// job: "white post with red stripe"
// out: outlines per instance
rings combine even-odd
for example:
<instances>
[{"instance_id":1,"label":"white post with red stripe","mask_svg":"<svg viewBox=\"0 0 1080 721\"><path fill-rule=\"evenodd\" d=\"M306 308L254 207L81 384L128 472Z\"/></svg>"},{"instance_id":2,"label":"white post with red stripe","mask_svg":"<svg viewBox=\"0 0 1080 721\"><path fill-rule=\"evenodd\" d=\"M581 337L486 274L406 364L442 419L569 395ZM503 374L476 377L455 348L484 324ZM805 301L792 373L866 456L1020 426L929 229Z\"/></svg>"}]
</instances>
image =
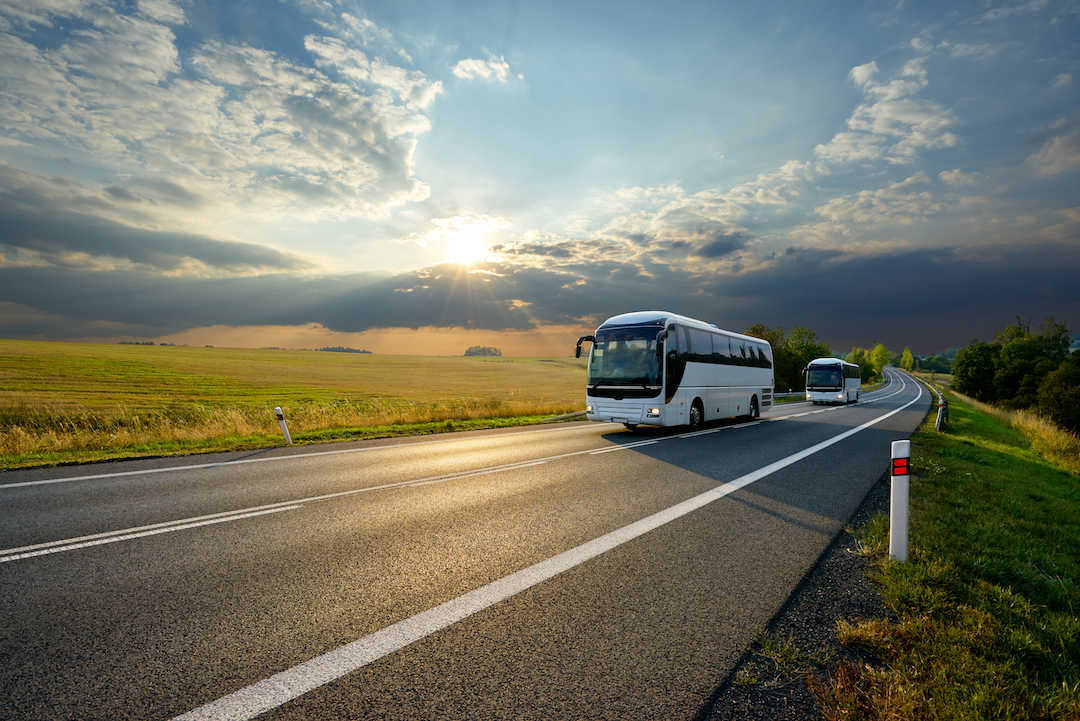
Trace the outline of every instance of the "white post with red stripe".
<instances>
[{"instance_id":1,"label":"white post with red stripe","mask_svg":"<svg viewBox=\"0 0 1080 721\"><path fill-rule=\"evenodd\" d=\"M909 484L910 440L892 441L891 448L890 530L889 537L889 558L901 562L907 561L908 553Z\"/></svg>"}]
</instances>

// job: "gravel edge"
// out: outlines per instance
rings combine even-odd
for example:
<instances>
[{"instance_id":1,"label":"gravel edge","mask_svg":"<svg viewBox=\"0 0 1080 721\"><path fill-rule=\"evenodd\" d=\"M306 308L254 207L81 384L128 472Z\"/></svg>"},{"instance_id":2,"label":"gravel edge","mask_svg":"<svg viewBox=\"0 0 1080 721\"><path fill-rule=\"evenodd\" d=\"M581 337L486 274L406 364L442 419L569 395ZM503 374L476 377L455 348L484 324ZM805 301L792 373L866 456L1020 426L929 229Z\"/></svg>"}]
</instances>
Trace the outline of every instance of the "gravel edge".
<instances>
[{"instance_id":1,"label":"gravel edge","mask_svg":"<svg viewBox=\"0 0 1080 721\"><path fill-rule=\"evenodd\" d=\"M746 651L694 717L695 721L824 720L807 680L826 681L830 667L847 660L877 665L875 659L861 650L840 645L836 633L836 621L877 618L897 618L886 606L868 576L871 569L868 559L856 553L856 542L851 530L864 525L875 513L888 512L889 483L887 472L871 488L859 507L767 625L763 633Z\"/></svg>"}]
</instances>

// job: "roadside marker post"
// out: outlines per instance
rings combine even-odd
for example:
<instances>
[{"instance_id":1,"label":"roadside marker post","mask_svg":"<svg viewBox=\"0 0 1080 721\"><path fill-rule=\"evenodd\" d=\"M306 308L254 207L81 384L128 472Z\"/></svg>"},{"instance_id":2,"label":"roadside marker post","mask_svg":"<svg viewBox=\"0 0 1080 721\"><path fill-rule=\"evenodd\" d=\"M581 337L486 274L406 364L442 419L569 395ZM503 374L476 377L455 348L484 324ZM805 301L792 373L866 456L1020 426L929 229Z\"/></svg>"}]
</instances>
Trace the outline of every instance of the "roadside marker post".
<instances>
[{"instance_id":1,"label":"roadside marker post","mask_svg":"<svg viewBox=\"0 0 1080 721\"><path fill-rule=\"evenodd\" d=\"M292 445L292 440L285 420L283 414L282 408L280 406L275 408L275 413L281 427L287 445Z\"/></svg>"},{"instance_id":2,"label":"roadside marker post","mask_svg":"<svg viewBox=\"0 0 1080 721\"><path fill-rule=\"evenodd\" d=\"M892 441L891 448L890 528L889 537L889 556L891 560L902 562L906 561L908 556L908 535L910 464L910 440Z\"/></svg>"}]
</instances>

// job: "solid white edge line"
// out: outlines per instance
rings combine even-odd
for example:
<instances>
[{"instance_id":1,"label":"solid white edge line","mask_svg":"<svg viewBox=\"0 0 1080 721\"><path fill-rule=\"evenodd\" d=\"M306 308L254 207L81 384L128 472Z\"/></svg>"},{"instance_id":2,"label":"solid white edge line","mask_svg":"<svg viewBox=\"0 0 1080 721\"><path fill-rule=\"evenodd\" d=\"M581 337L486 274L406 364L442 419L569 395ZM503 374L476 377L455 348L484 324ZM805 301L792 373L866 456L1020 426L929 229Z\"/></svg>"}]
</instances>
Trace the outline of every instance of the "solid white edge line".
<instances>
[{"instance_id":1,"label":"solid white edge line","mask_svg":"<svg viewBox=\"0 0 1080 721\"><path fill-rule=\"evenodd\" d=\"M85 548L186 529L238 520L300 508L302 505L291 505L272 509L218 518L192 523L165 527L136 533L132 533L62 546L8 555L0 556L0 563L4 563L29 558Z\"/></svg>"},{"instance_id":2,"label":"solid white edge line","mask_svg":"<svg viewBox=\"0 0 1080 721\"><path fill-rule=\"evenodd\" d=\"M356 670L495 604L666 524L847 438L904 410L923 398L923 387L916 384L920 392L913 400L872 420L673 506L500 579L253 684L176 717L172 721L246 721Z\"/></svg>"}]
</instances>

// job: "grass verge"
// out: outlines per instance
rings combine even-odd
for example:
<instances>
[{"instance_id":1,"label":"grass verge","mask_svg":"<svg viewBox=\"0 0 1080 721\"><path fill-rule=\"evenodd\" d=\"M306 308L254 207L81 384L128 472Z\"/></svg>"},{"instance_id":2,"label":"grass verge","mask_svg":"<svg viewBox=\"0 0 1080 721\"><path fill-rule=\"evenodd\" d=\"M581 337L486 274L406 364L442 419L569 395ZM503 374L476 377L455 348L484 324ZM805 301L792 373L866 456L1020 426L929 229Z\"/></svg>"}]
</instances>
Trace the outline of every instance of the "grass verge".
<instances>
[{"instance_id":1,"label":"grass verge","mask_svg":"<svg viewBox=\"0 0 1080 721\"><path fill-rule=\"evenodd\" d=\"M262 433L218 436L202 439L157 440L112 447L94 449L80 448L57 451L40 450L16 455L0 455L0 468L13 469L126 459L271 448L284 445L281 433ZM335 441L357 440L419 435L531 425L542 422L548 415L523 415L519 416L434 421L328 428L294 433L290 430L294 444L303 445Z\"/></svg>"},{"instance_id":2,"label":"grass verge","mask_svg":"<svg viewBox=\"0 0 1080 721\"><path fill-rule=\"evenodd\" d=\"M858 532L860 547L877 569L875 580L887 605L899 618L838 622L837 633L842 643L872 651L881 665L847 662L833 668L825 680L812 683L825 719L1016 719L1080 719L1080 495L1080 481L1045 449L1045 428L1012 424L1017 421L950 391L950 422L946 433L935 433L933 413L912 438L913 471L910 562L901 565L887 561L888 519L878 514Z\"/></svg>"}]
</instances>

